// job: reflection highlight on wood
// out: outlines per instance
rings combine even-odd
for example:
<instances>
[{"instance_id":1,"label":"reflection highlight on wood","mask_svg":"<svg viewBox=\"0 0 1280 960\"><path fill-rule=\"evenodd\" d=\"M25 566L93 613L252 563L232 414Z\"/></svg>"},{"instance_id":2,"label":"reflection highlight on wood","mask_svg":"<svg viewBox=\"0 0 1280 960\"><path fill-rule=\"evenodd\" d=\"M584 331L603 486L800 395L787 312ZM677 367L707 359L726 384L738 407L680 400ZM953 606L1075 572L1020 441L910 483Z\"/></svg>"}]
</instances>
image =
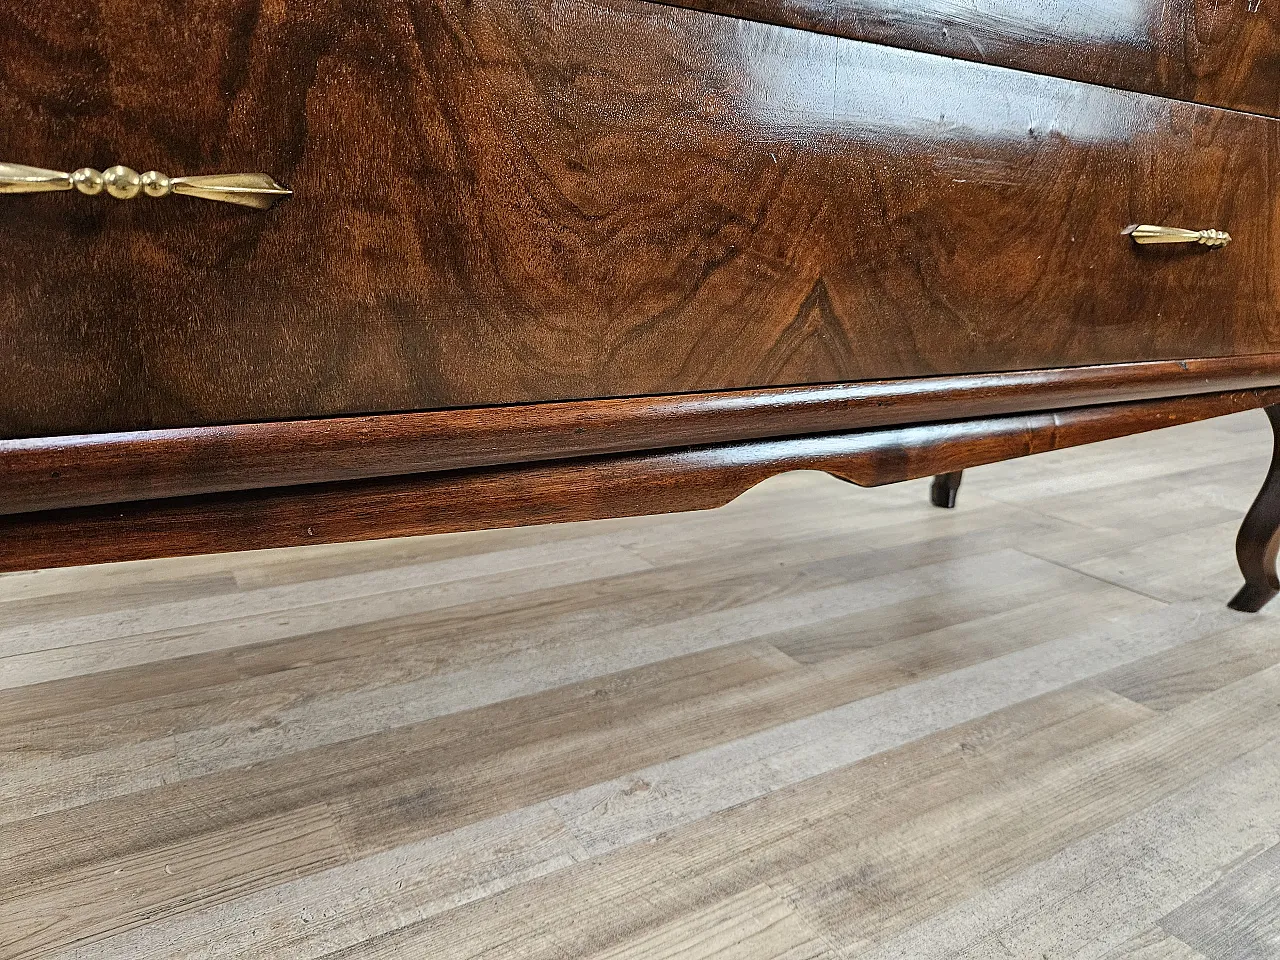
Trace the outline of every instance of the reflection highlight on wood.
<instances>
[{"instance_id":1,"label":"reflection highlight on wood","mask_svg":"<svg viewBox=\"0 0 1280 960\"><path fill-rule=\"evenodd\" d=\"M1280 41L1280 19L1267 14L1258 0L1235 3L1209 3L1199 0L1043 0L1033 3L1005 0L837 0L661 0L669 4L1028 71L1280 117L1280 75L1273 58Z\"/></svg>"}]
</instances>

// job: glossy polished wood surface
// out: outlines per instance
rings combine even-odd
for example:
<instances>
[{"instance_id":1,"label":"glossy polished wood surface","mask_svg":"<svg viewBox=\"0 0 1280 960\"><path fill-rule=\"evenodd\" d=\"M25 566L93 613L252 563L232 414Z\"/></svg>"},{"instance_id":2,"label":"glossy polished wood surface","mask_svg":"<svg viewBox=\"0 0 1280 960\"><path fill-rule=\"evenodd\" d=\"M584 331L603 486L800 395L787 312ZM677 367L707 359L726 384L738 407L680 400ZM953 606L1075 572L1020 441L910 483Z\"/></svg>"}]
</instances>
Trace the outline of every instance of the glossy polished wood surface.
<instances>
[{"instance_id":1,"label":"glossy polished wood surface","mask_svg":"<svg viewBox=\"0 0 1280 960\"><path fill-rule=\"evenodd\" d=\"M718 508L769 477L794 470L821 470L860 486L877 486L1154 430L1280 403L1280 387L1021 415L701 447L652 453L558 461L554 463L461 471L0 516L0 572L332 542L340 542Z\"/></svg>"},{"instance_id":2,"label":"glossy polished wood surface","mask_svg":"<svg viewBox=\"0 0 1280 960\"><path fill-rule=\"evenodd\" d=\"M1280 13L1272 4L1255 0L661 0L672 5L742 17L1105 85L1275 116L1280 115Z\"/></svg>"},{"instance_id":3,"label":"glossy polished wood surface","mask_svg":"<svg viewBox=\"0 0 1280 960\"><path fill-rule=\"evenodd\" d=\"M1277 351L1280 345L1276 282L1275 125L1260 118L692 11L627 0L376 0L354 17L338 3L262 7L212 0L196 19L181 5L149 8L145 31L122 3L54 1L12 9L0 42L0 158L63 168L120 162L177 172L268 171L296 194L269 213L174 200L125 204L67 194L0 197L0 438L596 397L641 395ZM1119 231L1135 221L1227 229L1237 240L1225 250L1137 249Z\"/></svg>"},{"instance_id":4,"label":"glossy polished wood surface","mask_svg":"<svg viewBox=\"0 0 1280 960\"><path fill-rule=\"evenodd\" d=\"M1280 385L1280 355L1254 357L1161 362L836 385L615 400L583 401L329 419L0 441L0 514L478 467L947 420Z\"/></svg>"}]
</instances>

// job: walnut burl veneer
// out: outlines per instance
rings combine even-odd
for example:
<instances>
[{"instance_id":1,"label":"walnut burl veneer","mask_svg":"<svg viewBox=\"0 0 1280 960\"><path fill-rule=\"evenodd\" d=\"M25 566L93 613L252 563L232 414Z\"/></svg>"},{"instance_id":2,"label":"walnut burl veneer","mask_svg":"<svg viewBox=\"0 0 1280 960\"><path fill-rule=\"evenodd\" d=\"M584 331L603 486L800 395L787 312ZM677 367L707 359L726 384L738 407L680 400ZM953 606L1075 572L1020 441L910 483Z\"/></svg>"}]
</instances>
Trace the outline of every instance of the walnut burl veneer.
<instances>
[{"instance_id":1,"label":"walnut burl veneer","mask_svg":"<svg viewBox=\"0 0 1280 960\"><path fill-rule=\"evenodd\" d=\"M62 169L115 163L177 171L267 170L295 195L266 213L183 199L118 204L67 194L6 197L0 205L0 381L7 385L0 436L10 438L601 397L648 395L1280 351L1280 303L1274 274L1276 127L1263 117L636 0L374 0L355 18L342 3L257 5L214 0L194 22L183 5L149 8L145 31L123 3L56 0L13 10L0 43L0 159ZM1228 230L1235 241L1223 251L1138 248L1121 231L1136 222Z\"/></svg>"},{"instance_id":2,"label":"walnut burl veneer","mask_svg":"<svg viewBox=\"0 0 1280 960\"><path fill-rule=\"evenodd\" d=\"M1243 410L1280 403L1280 227L1275 188L1280 172L1280 45L1274 12L1253 3L879 0L384 0L263 5L241 0L148 6L144 23L124 0L54 0L10 6L0 42L0 356L0 570L716 507L780 471L815 468L866 486L937 474L934 502L954 507L961 471L977 465ZM1257 609L1276 592L1276 470L1241 531L1242 608ZM269 189L253 209L181 196L180 180L132 170L181 172Z\"/></svg>"}]
</instances>

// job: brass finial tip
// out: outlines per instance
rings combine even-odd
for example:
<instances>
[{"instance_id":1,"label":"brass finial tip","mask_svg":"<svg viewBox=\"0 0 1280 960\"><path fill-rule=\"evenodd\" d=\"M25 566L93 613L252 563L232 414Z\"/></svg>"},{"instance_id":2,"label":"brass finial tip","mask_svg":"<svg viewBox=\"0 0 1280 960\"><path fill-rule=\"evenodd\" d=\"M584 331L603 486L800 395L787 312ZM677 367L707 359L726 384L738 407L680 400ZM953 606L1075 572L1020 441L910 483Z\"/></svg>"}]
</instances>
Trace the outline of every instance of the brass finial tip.
<instances>
[{"instance_id":1,"label":"brass finial tip","mask_svg":"<svg viewBox=\"0 0 1280 960\"><path fill-rule=\"evenodd\" d=\"M1231 242L1230 233L1212 228L1201 230L1188 229L1146 224L1129 226L1122 233L1131 237L1135 243L1143 244L1196 243L1211 247L1221 247Z\"/></svg>"}]
</instances>

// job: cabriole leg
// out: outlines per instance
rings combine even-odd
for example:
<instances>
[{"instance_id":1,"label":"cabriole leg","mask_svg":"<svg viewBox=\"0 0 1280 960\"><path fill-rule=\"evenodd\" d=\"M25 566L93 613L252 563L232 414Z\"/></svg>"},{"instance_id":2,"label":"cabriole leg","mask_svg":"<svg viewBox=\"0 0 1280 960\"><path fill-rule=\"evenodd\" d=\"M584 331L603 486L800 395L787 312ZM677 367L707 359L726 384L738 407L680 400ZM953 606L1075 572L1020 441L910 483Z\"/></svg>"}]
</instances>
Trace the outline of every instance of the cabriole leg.
<instances>
[{"instance_id":1,"label":"cabriole leg","mask_svg":"<svg viewBox=\"0 0 1280 960\"><path fill-rule=\"evenodd\" d=\"M1280 575L1277 571L1277 555L1280 550L1280 404L1265 408L1275 434L1275 451L1269 471L1261 491L1245 519L1237 540L1237 555L1246 583L1229 605L1234 609L1247 612L1258 612L1280 592Z\"/></svg>"},{"instance_id":2,"label":"cabriole leg","mask_svg":"<svg viewBox=\"0 0 1280 960\"><path fill-rule=\"evenodd\" d=\"M936 476L933 481L931 491L931 501L935 506L952 510L956 505L958 492L963 476L963 472L954 472Z\"/></svg>"}]
</instances>

